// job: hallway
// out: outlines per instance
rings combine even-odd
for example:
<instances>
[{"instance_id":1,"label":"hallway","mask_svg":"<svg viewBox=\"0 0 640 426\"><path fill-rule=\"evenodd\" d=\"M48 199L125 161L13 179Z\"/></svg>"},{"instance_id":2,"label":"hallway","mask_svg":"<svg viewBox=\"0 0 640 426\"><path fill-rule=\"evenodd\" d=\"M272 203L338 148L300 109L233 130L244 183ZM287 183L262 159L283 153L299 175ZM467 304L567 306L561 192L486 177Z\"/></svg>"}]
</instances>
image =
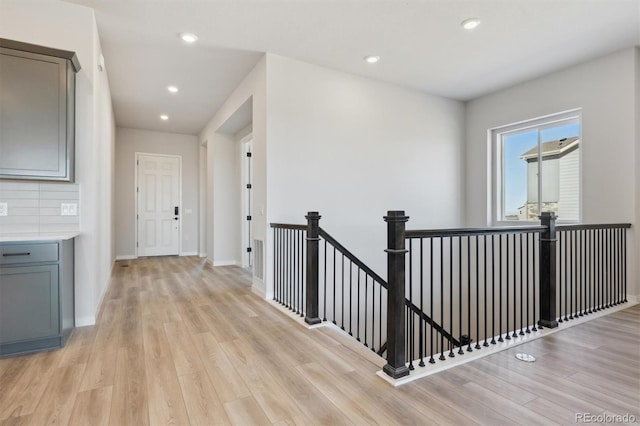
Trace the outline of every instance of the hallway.
<instances>
[{"instance_id":1,"label":"hallway","mask_svg":"<svg viewBox=\"0 0 640 426\"><path fill-rule=\"evenodd\" d=\"M385 362L372 355L365 357L350 348L344 337L332 329L305 330L250 291L250 276L238 267L209 267L196 257L171 257L118 261L96 326L76 329L66 348L56 351L0 360L0 425L89 424L133 425L192 424L492 424L575 424L576 413L640 415L640 305L613 314L395 389L374 374ZM528 352L539 359L531 365L514 359L516 352Z\"/></svg>"}]
</instances>

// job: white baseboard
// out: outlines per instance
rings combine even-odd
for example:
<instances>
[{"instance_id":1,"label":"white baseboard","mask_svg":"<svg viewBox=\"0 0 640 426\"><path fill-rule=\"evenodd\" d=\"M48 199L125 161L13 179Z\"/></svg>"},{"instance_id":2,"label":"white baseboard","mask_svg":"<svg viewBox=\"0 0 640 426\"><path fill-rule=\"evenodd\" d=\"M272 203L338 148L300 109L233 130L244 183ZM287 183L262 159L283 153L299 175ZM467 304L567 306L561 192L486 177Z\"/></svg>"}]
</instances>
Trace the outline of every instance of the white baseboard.
<instances>
[{"instance_id":1,"label":"white baseboard","mask_svg":"<svg viewBox=\"0 0 640 426\"><path fill-rule=\"evenodd\" d=\"M180 256L198 256L198 252L184 252L179 255Z\"/></svg>"},{"instance_id":2,"label":"white baseboard","mask_svg":"<svg viewBox=\"0 0 640 426\"><path fill-rule=\"evenodd\" d=\"M135 255L116 255L115 261L122 260L130 260L137 259L137 256Z\"/></svg>"},{"instance_id":3,"label":"white baseboard","mask_svg":"<svg viewBox=\"0 0 640 426\"><path fill-rule=\"evenodd\" d=\"M198 256L202 258L203 258L207 257L207 253L199 253Z\"/></svg>"},{"instance_id":4,"label":"white baseboard","mask_svg":"<svg viewBox=\"0 0 640 426\"><path fill-rule=\"evenodd\" d=\"M253 293L257 295L263 299L267 299L266 291L264 287L264 283L261 287L259 284L259 279L258 282L257 283L255 279L251 288L251 289Z\"/></svg>"},{"instance_id":5,"label":"white baseboard","mask_svg":"<svg viewBox=\"0 0 640 426\"><path fill-rule=\"evenodd\" d=\"M95 320L95 316L88 316L84 317L76 318L75 323L75 327L77 327L90 326L95 325L96 321Z\"/></svg>"},{"instance_id":6,"label":"white baseboard","mask_svg":"<svg viewBox=\"0 0 640 426\"><path fill-rule=\"evenodd\" d=\"M224 260L222 261L214 261L213 264L214 268L216 266L233 266L237 265L238 262L234 260Z\"/></svg>"},{"instance_id":7,"label":"white baseboard","mask_svg":"<svg viewBox=\"0 0 640 426\"><path fill-rule=\"evenodd\" d=\"M636 295L627 295L627 300L632 303L639 303L640 301L640 297Z\"/></svg>"}]
</instances>

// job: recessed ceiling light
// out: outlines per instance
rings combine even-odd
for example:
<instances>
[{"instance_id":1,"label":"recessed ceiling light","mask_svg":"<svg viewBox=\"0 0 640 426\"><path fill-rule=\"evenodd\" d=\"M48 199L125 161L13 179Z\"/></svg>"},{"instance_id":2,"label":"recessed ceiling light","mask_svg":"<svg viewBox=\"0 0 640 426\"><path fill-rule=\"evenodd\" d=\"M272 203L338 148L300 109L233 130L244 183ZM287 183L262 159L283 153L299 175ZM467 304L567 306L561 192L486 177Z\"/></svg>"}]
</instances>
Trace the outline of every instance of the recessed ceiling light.
<instances>
[{"instance_id":1,"label":"recessed ceiling light","mask_svg":"<svg viewBox=\"0 0 640 426\"><path fill-rule=\"evenodd\" d=\"M180 90L175 86L174 86L170 85L172 86L167 86L167 90L172 93L176 93Z\"/></svg>"},{"instance_id":2,"label":"recessed ceiling light","mask_svg":"<svg viewBox=\"0 0 640 426\"><path fill-rule=\"evenodd\" d=\"M191 33L182 33L178 36L186 43L190 43L189 44L196 42L198 39L198 38L195 34Z\"/></svg>"},{"instance_id":3,"label":"recessed ceiling light","mask_svg":"<svg viewBox=\"0 0 640 426\"><path fill-rule=\"evenodd\" d=\"M481 21L480 19L476 18L470 18L461 22L461 26L466 30L472 30L476 28L480 25Z\"/></svg>"},{"instance_id":4,"label":"recessed ceiling light","mask_svg":"<svg viewBox=\"0 0 640 426\"><path fill-rule=\"evenodd\" d=\"M164 121L168 120L169 118L169 116L164 114L162 115L160 115L160 119Z\"/></svg>"},{"instance_id":5,"label":"recessed ceiling light","mask_svg":"<svg viewBox=\"0 0 640 426\"><path fill-rule=\"evenodd\" d=\"M365 56L364 59L367 63L371 64L375 64L376 63L380 60L380 56L374 55L368 55L370 56Z\"/></svg>"}]
</instances>

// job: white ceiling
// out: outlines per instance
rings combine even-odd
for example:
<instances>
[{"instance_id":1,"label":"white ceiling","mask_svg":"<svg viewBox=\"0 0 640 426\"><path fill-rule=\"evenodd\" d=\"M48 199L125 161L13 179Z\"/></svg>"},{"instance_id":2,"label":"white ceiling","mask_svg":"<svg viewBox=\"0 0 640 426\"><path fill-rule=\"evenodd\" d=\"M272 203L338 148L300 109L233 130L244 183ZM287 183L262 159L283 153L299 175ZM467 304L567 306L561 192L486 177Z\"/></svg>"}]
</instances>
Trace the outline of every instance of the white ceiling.
<instances>
[{"instance_id":1,"label":"white ceiling","mask_svg":"<svg viewBox=\"0 0 640 426\"><path fill-rule=\"evenodd\" d=\"M69 0L95 9L110 81L118 126L194 134L199 132L265 51L459 100L467 100L614 51L640 44L640 0L182 0ZM480 17L482 25L470 33L460 28L460 21L470 17ZM195 45L185 47L176 34L185 31L196 33L200 39ZM367 65L362 58L370 53L383 57L377 65ZM181 91L173 96L165 90L168 84L176 84ZM170 115L170 121L161 122L158 117L162 112Z\"/></svg>"}]
</instances>

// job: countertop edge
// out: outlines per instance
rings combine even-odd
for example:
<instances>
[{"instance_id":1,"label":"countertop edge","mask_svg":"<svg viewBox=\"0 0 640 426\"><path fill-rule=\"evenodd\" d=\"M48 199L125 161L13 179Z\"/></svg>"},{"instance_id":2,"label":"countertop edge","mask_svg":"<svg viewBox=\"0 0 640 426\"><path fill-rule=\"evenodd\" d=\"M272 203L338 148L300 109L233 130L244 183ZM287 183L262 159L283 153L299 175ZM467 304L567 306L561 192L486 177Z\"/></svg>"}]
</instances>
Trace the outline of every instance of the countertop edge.
<instances>
[{"instance_id":1,"label":"countertop edge","mask_svg":"<svg viewBox=\"0 0 640 426\"><path fill-rule=\"evenodd\" d=\"M36 233L10 234L0 235L0 243L8 243L31 242L40 241L44 242L49 241L57 241L73 239L80 235L80 231L71 231L67 232Z\"/></svg>"}]
</instances>

